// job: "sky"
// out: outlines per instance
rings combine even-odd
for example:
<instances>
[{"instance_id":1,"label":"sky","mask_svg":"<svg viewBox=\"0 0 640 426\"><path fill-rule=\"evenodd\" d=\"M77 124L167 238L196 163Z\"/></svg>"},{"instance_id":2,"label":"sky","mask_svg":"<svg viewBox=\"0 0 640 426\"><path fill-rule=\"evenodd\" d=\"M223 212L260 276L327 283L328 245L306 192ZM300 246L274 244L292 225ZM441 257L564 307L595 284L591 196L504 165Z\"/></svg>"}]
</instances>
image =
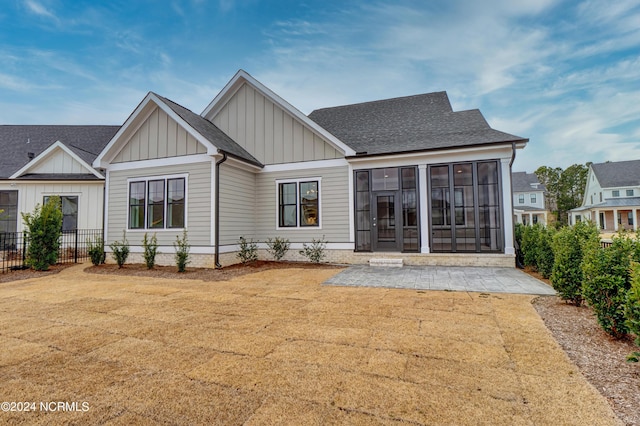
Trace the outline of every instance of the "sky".
<instances>
[{"instance_id":1,"label":"sky","mask_svg":"<svg viewBox=\"0 0 640 426\"><path fill-rule=\"evenodd\" d=\"M0 124L123 124L147 93L153 91L199 114L241 68L307 115L314 109L446 90L455 111L479 108L492 128L530 139L530 143L518 154L512 170L532 172L540 166L565 168L573 164L640 159L640 0L597 0L575 1L545 0L327 0L271 1L248 0L3 0L0 10Z\"/></svg>"}]
</instances>

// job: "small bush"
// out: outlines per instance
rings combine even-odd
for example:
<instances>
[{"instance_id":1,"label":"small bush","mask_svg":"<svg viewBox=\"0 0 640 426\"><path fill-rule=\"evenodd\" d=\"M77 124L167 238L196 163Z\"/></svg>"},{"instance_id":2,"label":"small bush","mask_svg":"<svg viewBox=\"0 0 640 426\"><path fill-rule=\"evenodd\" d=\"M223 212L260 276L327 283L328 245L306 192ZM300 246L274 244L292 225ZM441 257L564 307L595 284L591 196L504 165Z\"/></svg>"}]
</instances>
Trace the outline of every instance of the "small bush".
<instances>
[{"instance_id":1,"label":"small bush","mask_svg":"<svg viewBox=\"0 0 640 426\"><path fill-rule=\"evenodd\" d=\"M154 233L150 239L145 232L143 239L144 258L147 269L152 269L155 264L155 260L157 253L158 247L156 234Z\"/></svg>"},{"instance_id":2,"label":"small bush","mask_svg":"<svg viewBox=\"0 0 640 426\"><path fill-rule=\"evenodd\" d=\"M112 251L112 255L114 258L119 268L122 268L124 264L125 264L130 252L129 244L126 238L126 231L123 231L123 238L122 242L116 240L111 244L109 246Z\"/></svg>"},{"instance_id":3,"label":"small bush","mask_svg":"<svg viewBox=\"0 0 640 426\"><path fill-rule=\"evenodd\" d=\"M274 239L268 238L266 242L268 247L267 252L277 261L281 260L289 249L290 245L289 240L283 238L277 237Z\"/></svg>"},{"instance_id":4,"label":"small bush","mask_svg":"<svg viewBox=\"0 0 640 426\"><path fill-rule=\"evenodd\" d=\"M60 239L62 227L62 219L61 202L59 196L51 196L43 206L37 205L32 213L22 213L23 220L28 232L27 265L36 270L41 271L45 271L58 260L58 252L60 245Z\"/></svg>"},{"instance_id":5,"label":"small bush","mask_svg":"<svg viewBox=\"0 0 640 426\"><path fill-rule=\"evenodd\" d=\"M541 225L535 224L537 225L525 226L523 230L521 248L523 255L523 262L525 267L531 267L537 271L538 247L538 243L540 236Z\"/></svg>"},{"instance_id":6,"label":"small bush","mask_svg":"<svg viewBox=\"0 0 640 426\"><path fill-rule=\"evenodd\" d=\"M555 232L552 228L545 227L541 227L539 233L538 237L536 265L539 273L546 279L550 277L552 273L554 262L553 239Z\"/></svg>"},{"instance_id":7,"label":"small bush","mask_svg":"<svg viewBox=\"0 0 640 426\"><path fill-rule=\"evenodd\" d=\"M520 268L524 268L524 258L522 250L522 238L525 226L525 225L516 222L515 227L514 236L515 240L516 256L516 266Z\"/></svg>"},{"instance_id":8,"label":"small bush","mask_svg":"<svg viewBox=\"0 0 640 426\"><path fill-rule=\"evenodd\" d=\"M96 265L104 264L106 260L106 254L104 248L104 241L101 236L97 236L92 240L87 240L88 251L92 264L98 266Z\"/></svg>"},{"instance_id":9,"label":"small bush","mask_svg":"<svg viewBox=\"0 0 640 426\"><path fill-rule=\"evenodd\" d=\"M257 250L258 248L256 243L252 241L247 241L242 235L239 239L239 247L240 249L237 256L243 264L251 263L258 259Z\"/></svg>"},{"instance_id":10,"label":"small bush","mask_svg":"<svg viewBox=\"0 0 640 426\"><path fill-rule=\"evenodd\" d=\"M640 347L640 263L633 261L631 271L631 281L624 308L624 314L629 331L635 335L635 344ZM627 360L631 362L640 362L640 352L636 351L628 356ZM637 241L635 245L639 245Z\"/></svg>"},{"instance_id":11,"label":"small bush","mask_svg":"<svg viewBox=\"0 0 640 426\"><path fill-rule=\"evenodd\" d=\"M320 263L325 256L326 255L325 250L327 242L324 241L324 235L321 239L317 240L314 238L309 246L305 242L303 245L303 249L298 252L306 258L311 262L316 263Z\"/></svg>"},{"instance_id":12,"label":"small bush","mask_svg":"<svg viewBox=\"0 0 640 426\"><path fill-rule=\"evenodd\" d=\"M176 237L176 241L174 244L175 252L175 259L178 270L181 273L186 271L186 265L191 262L189 260L190 252L190 246L188 242L187 235L187 231L184 229L182 239L178 236Z\"/></svg>"}]
</instances>

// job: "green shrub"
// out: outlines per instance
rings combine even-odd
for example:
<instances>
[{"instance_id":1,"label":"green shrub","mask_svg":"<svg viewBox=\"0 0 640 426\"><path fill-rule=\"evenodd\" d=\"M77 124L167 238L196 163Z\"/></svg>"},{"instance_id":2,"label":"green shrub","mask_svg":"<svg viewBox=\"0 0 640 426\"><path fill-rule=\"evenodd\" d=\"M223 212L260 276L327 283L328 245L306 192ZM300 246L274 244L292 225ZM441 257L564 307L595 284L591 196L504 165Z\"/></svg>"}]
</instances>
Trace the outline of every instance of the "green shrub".
<instances>
[{"instance_id":1,"label":"green shrub","mask_svg":"<svg viewBox=\"0 0 640 426\"><path fill-rule=\"evenodd\" d=\"M181 273L186 271L186 265L190 262L189 258L190 254L190 246L188 242L187 233L184 229L182 239L178 236L176 237L176 241L174 244L175 252L175 259L178 270Z\"/></svg>"},{"instance_id":2,"label":"green shrub","mask_svg":"<svg viewBox=\"0 0 640 426\"><path fill-rule=\"evenodd\" d=\"M538 271L544 278L549 278L552 273L554 262L553 239L555 232L552 228L546 227L541 227L539 233L536 263Z\"/></svg>"},{"instance_id":3,"label":"green shrub","mask_svg":"<svg viewBox=\"0 0 640 426\"><path fill-rule=\"evenodd\" d=\"M523 231L522 238L521 249L523 253L523 262L525 267L531 267L537 271L538 247L538 243L540 236L541 225L533 225L525 226Z\"/></svg>"},{"instance_id":4,"label":"green shrub","mask_svg":"<svg viewBox=\"0 0 640 426\"><path fill-rule=\"evenodd\" d=\"M114 258L119 268L122 268L124 264L125 264L130 252L129 244L126 238L126 231L123 231L123 238L122 242L116 240L111 244L109 246L112 251L112 255Z\"/></svg>"},{"instance_id":5,"label":"green shrub","mask_svg":"<svg viewBox=\"0 0 640 426\"><path fill-rule=\"evenodd\" d=\"M289 249L290 245L289 240L283 238L277 237L274 239L268 238L266 242L267 246L268 246L267 251L269 254L273 256L276 261L281 260Z\"/></svg>"},{"instance_id":6,"label":"green shrub","mask_svg":"<svg viewBox=\"0 0 640 426\"><path fill-rule=\"evenodd\" d=\"M629 330L625 320L624 309L627 298L627 293L630 287L630 271L631 263L635 250L635 242L626 235L621 234L614 237L611 246L603 248L598 244L591 244L586 251L582 266L584 277L582 289L584 297L593 309L600 325L607 333L616 338L621 338L627 335Z\"/></svg>"},{"instance_id":7,"label":"green shrub","mask_svg":"<svg viewBox=\"0 0 640 426\"><path fill-rule=\"evenodd\" d=\"M59 196L51 196L43 206L37 205L32 213L22 213L22 218L28 232L27 265L36 270L41 271L45 271L58 260L58 252L60 245L60 238L62 230L62 219L61 202Z\"/></svg>"},{"instance_id":8,"label":"green shrub","mask_svg":"<svg viewBox=\"0 0 640 426\"><path fill-rule=\"evenodd\" d=\"M325 256L326 255L325 250L327 242L324 241L324 235L321 239L317 240L314 238L309 246L305 242L303 245L303 249L298 252L306 258L311 262L316 263L320 263Z\"/></svg>"},{"instance_id":9,"label":"green shrub","mask_svg":"<svg viewBox=\"0 0 640 426\"><path fill-rule=\"evenodd\" d=\"M519 267L524 267L524 258L522 250L522 236L524 231L525 225L519 223L515 224L514 234L516 250L516 265Z\"/></svg>"},{"instance_id":10,"label":"green shrub","mask_svg":"<svg viewBox=\"0 0 640 426\"><path fill-rule=\"evenodd\" d=\"M599 239L597 227L592 222L580 222L572 227L564 227L554 234L552 245L554 254L554 261L551 275L550 277L553 288L558 292L561 299L572 303L579 307L582 303L583 299L582 291L583 271L581 266L584 253L584 245L593 244L599 245Z\"/></svg>"},{"instance_id":11,"label":"green shrub","mask_svg":"<svg viewBox=\"0 0 640 426\"><path fill-rule=\"evenodd\" d=\"M97 236L92 240L87 240L88 251L92 264L98 266L96 265L104 264L106 260L106 254L104 248L104 241L101 236Z\"/></svg>"},{"instance_id":12,"label":"green shrub","mask_svg":"<svg viewBox=\"0 0 640 426\"><path fill-rule=\"evenodd\" d=\"M156 234L154 233L150 239L145 232L143 239L144 258L147 269L152 269L155 264L155 260L157 253L158 247Z\"/></svg>"},{"instance_id":13,"label":"green shrub","mask_svg":"<svg viewBox=\"0 0 640 426\"><path fill-rule=\"evenodd\" d=\"M633 262L631 272L631 281L624 308L624 314L629 331L635 335L635 344L640 347L640 263L636 262ZM628 356L628 361L635 362L640 362L640 352L636 351ZM639 244L640 245L636 240L636 250Z\"/></svg>"},{"instance_id":14,"label":"green shrub","mask_svg":"<svg viewBox=\"0 0 640 426\"><path fill-rule=\"evenodd\" d=\"M239 239L239 247L240 249L237 255L241 262L241 263L245 264L256 261L258 259L257 250L258 248L256 243L252 241L247 241L242 235Z\"/></svg>"}]
</instances>

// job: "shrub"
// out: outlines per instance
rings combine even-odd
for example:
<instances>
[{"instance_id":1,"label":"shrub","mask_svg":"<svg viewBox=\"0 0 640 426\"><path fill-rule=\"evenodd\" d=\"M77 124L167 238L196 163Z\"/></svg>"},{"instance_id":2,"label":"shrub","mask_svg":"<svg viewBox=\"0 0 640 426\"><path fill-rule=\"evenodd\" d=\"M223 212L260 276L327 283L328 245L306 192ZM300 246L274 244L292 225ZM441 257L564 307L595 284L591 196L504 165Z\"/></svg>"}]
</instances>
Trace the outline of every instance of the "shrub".
<instances>
[{"instance_id":1,"label":"shrub","mask_svg":"<svg viewBox=\"0 0 640 426\"><path fill-rule=\"evenodd\" d=\"M321 239L317 240L314 238L309 246L305 242L303 245L303 249L298 252L306 258L311 262L315 263L319 263L325 256L326 241L324 241L324 235Z\"/></svg>"},{"instance_id":2,"label":"shrub","mask_svg":"<svg viewBox=\"0 0 640 426\"><path fill-rule=\"evenodd\" d=\"M92 264L98 266L96 265L104 264L106 260L106 254L104 248L104 241L101 236L97 236L92 240L87 240L88 251Z\"/></svg>"},{"instance_id":3,"label":"shrub","mask_svg":"<svg viewBox=\"0 0 640 426\"><path fill-rule=\"evenodd\" d=\"M516 223L514 233L516 253L516 266L522 268L524 267L524 258L522 250L522 236L524 231L525 225L520 223Z\"/></svg>"},{"instance_id":4,"label":"shrub","mask_svg":"<svg viewBox=\"0 0 640 426\"><path fill-rule=\"evenodd\" d=\"M522 237L521 249L523 253L523 262L525 267L531 267L537 270L538 248L538 243L540 236L541 225L535 224L537 225L525 226L523 230Z\"/></svg>"},{"instance_id":5,"label":"shrub","mask_svg":"<svg viewBox=\"0 0 640 426\"><path fill-rule=\"evenodd\" d=\"M56 263L58 259L58 252L60 245L60 239L62 227L62 219L61 202L59 196L51 196L43 206L37 205L32 213L22 213L22 217L28 232L27 265L36 270L41 271L48 270L50 266Z\"/></svg>"},{"instance_id":6,"label":"shrub","mask_svg":"<svg viewBox=\"0 0 640 426\"><path fill-rule=\"evenodd\" d=\"M640 347L640 263L633 262L631 272L631 281L624 308L624 314L629 331L635 335L635 344ZM633 362L640 362L640 352L636 351L628 356L627 360ZM636 240L636 250L639 244Z\"/></svg>"},{"instance_id":7,"label":"shrub","mask_svg":"<svg viewBox=\"0 0 640 426\"><path fill-rule=\"evenodd\" d=\"M540 229L538 241L536 263L538 271L544 278L549 278L552 273L554 261L553 242L553 237L555 232L552 228L542 227Z\"/></svg>"},{"instance_id":8,"label":"shrub","mask_svg":"<svg viewBox=\"0 0 640 426\"><path fill-rule=\"evenodd\" d=\"M187 231L184 229L182 239L178 236L176 237L176 241L174 244L175 252L175 259L178 270L181 273L186 271L186 265L191 262L189 260L190 252L190 246L188 243L187 235Z\"/></svg>"},{"instance_id":9,"label":"shrub","mask_svg":"<svg viewBox=\"0 0 640 426\"><path fill-rule=\"evenodd\" d=\"M273 240L270 238L267 239L266 243L268 247L267 252L274 257L275 260L277 261L281 260L289 249L290 245L289 240L283 238L277 237Z\"/></svg>"},{"instance_id":10,"label":"shrub","mask_svg":"<svg viewBox=\"0 0 640 426\"><path fill-rule=\"evenodd\" d=\"M145 232L143 239L144 258L147 269L152 269L155 264L155 258L157 254L158 247L156 233L150 239Z\"/></svg>"},{"instance_id":11,"label":"shrub","mask_svg":"<svg viewBox=\"0 0 640 426\"><path fill-rule=\"evenodd\" d=\"M112 255L116 261L119 268L122 268L126 261L128 257L130 251L129 244L126 238L126 231L123 231L123 238L122 242L116 240L111 244L109 246L112 251Z\"/></svg>"},{"instance_id":12,"label":"shrub","mask_svg":"<svg viewBox=\"0 0 640 426\"><path fill-rule=\"evenodd\" d=\"M599 239L597 227L592 222L580 222L572 227L565 227L560 230L554 235L552 244L554 255L554 261L551 276L551 282L553 287L559 294L562 299L578 306L582 304L583 298L582 291L583 271L581 267L583 256L583 247L588 244L594 244L599 245Z\"/></svg>"},{"instance_id":13,"label":"shrub","mask_svg":"<svg viewBox=\"0 0 640 426\"><path fill-rule=\"evenodd\" d=\"M627 297L627 293L630 287L630 270L632 258L635 251L635 242L626 235L620 234L614 237L611 246L603 248L598 244L590 245L585 254L582 267L584 275L584 281L582 290L585 298L593 309L600 325L607 333L616 338L621 338L627 335L629 329L625 322L624 307Z\"/></svg>"},{"instance_id":14,"label":"shrub","mask_svg":"<svg viewBox=\"0 0 640 426\"><path fill-rule=\"evenodd\" d=\"M239 247L240 249L237 256L243 264L244 264L256 261L258 259L257 250L258 248L256 243L252 241L247 241L242 235L239 239Z\"/></svg>"}]
</instances>

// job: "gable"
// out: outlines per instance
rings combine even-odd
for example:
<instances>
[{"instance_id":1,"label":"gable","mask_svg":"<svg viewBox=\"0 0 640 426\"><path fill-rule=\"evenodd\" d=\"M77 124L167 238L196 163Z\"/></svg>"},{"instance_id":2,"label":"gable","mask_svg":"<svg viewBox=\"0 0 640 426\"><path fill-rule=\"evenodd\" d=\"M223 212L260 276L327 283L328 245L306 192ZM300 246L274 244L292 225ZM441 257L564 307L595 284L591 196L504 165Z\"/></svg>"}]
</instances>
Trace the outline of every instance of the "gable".
<instances>
[{"instance_id":1,"label":"gable","mask_svg":"<svg viewBox=\"0 0 640 426\"><path fill-rule=\"evenodd\" d=\"M133 161L156 159L207 153L207 148L200 143L195 137L180 125L163 110L155 106L146 118L126 141L111 162L118 163Z\"/></svg>"},{"instance_id":2,"label":"gable","mask_svg":"<svg viewBox=\"0 0 640 426\"><path fill-rule=\"evenodd\" d=\"M29 168L28 172L32 174L84 174L92 172L89 170L66 152L60 149L56 149L45 159L44 159L38 164L33 167Z\"/></svg>"},{"instance_id":3,"label":"gable","mask_svg":"<svg viewBox=\"0 0 640 426\"><path fill-rule=\"evenodd\" d=\"M211 121L237 143L250 153L263 164L274 164L341 158L345 156L324 138L303 123L291 113L250 85L245 82L217 112Z\"/></svg>"}]
</instances>

